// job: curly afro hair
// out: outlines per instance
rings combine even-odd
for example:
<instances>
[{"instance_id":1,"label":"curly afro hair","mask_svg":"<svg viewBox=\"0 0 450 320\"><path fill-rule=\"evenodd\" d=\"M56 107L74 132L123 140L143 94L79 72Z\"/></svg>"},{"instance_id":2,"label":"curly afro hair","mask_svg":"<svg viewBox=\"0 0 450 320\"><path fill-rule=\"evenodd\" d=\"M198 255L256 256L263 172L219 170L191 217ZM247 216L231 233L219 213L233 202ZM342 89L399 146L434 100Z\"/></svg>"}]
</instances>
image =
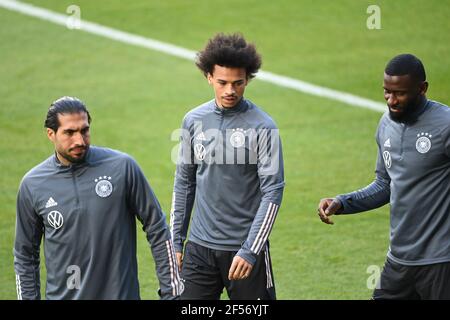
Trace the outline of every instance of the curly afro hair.
<instances>
[{"instance_id":1,"label":"curly afro hair","mask_svg":"<svg viewBox=\"0 0 450 320\"><path fill-rule=\"evenodd\" d=\"M233 68L245 68L246 72L247 78L253 78L261 66L261 56L258 54L254 45L246 42L242 35L238 33L227 35L220 33L213 38L209 40L204 50L197 53L196 65L203 73L206 76L213 73L215 64L216 65Z\"/></svg>"}]
</instances>

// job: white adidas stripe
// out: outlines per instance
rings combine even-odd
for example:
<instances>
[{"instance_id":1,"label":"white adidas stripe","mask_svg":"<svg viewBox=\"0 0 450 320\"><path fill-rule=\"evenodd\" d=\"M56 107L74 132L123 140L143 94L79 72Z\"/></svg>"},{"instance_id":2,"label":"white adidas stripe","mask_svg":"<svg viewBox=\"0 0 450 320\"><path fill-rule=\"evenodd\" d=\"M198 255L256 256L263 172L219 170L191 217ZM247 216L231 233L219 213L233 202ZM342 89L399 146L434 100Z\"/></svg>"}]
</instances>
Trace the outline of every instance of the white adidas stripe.
<instances>
[{"instance_id":1,"label":"white adidas stripe","mask_svg":"<svg viewBox=\"0 0 450 320\"><path fill-rule=\"evenodd\" d=\"M270 259L269 254L269 250L268 247L265 251L265 258L266 272L267 282L266 287L269 288L273 287L273 281L271 271Z\"/></svg>"},{"instance_id":2,"label":"white adidas stripe","mask_svg":"<svg viewBox=\"0 0 450 320\"><path fill-rule=\"evenodd\" d=\"M170 220L169 224L170 232L172 240L173 241L175 241L173 231L174 233L174 222L175 200L176 194L177 193L173 192L172 197L171 207L170 214Z\"/></svg>"},{"instance_id":3,"label":"white adidas stripe","mask_svg":"<svg viewBox=\"0 0 450 320\"><path fill-rule=\"evenodd\" d=\"M255 248L257 241L262 233L263 227L266 223L266 220L267 222L269 216L269 212L271 211L273 204L271 203L269 203L269 205L265 215L265 217L262 224L254 241L251 247L251 251L255 252Z\"/></svg>"},{"instance_id":4,"label":"white adidas stripe","mask_svg":"<svg viewBox=\"0 0 450 320\"><path fill-rule=\"evenodd\" d=\"M255 78L269 83L279 86L291 89L312 95L327 98L357 107L364 108L380 112L385 112L386 108L385 104L351 94L312 84L304 81L289 77L275 74L270 72L261 70ZM173 56L193 61L196 56L196 52L188 49L149 38L132 34L83 20L80 22L81 30L120 42L129 44L157 51ZM55 12L32 5L11 0L0 0L0 7L45 20L60 25L66 26L69 16Z\"/></svg>"},{"instance_id":5,"label":"white adidas stripe","mask_svg":"<svg viewBox=\"0 0 450 320\"><path fill-rule=\"evenodd\" d=\"M264 219L264 220L254 241L252 246L251 247L251 251L252 251L257 254L259 254L260 250L262 249L263 245L267 239L269 233L274 222L276 214L277 214L279 206L275 204L271 203L270 202Z\"/></svg>"},{"instance_id":6,"label":"white adidas stripe","mask_svg":"<svg viewBox=\"0 0 450 320\"><path fill-rule=\"evenodd\" d=\"M22 300L22 292L21 285L20 276L16 274L16 284L17 296L18 300Z\"/></svg>"},{"instance_id":7,"label":"white adidas stripe","mask_svg":"<svg viewBox=\"0 0 450 320\"><path fill-rule=\"evenodd\" d=\"M265 227L263 232L263 236L260 238L259 243L256 248L256 251L259 253L262 249L267 240L273 226L276 216L277 215L279 206L278 205L274 205L274 207L270 216L268 222Z\"/></svg>"},{"instance_id":8,"label":"white adidas stripe","mask_svg":"<svg viewBox=\"0 0 450 320\"><path fill-rule=\"evenodd\" d=\"M181 280L180 279L178 270L176 262L176 259L174 251L172 241L167 239L166 243L166 247L168 255L169 260L170 272L172 291L173 296L177 296L181 294L180 285Z\"/></svg>"}]
</instances>

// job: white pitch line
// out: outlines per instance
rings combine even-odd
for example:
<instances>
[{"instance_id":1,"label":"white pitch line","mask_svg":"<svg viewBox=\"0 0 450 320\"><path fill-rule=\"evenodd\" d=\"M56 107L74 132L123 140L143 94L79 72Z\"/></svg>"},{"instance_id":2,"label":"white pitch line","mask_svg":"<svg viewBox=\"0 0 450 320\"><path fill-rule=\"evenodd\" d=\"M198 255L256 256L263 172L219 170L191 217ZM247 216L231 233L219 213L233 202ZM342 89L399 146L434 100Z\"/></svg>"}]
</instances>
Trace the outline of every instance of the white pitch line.
<instances>
[{"instance_id":1,"label":"white pitch line","mask_svg":"<svg viewBox=\"0 0 450 320\"><path fill-rule=\"evenodd\" d=\"M286 76L279 75L266 71L260 70L255 78L279 86L299 91L308 94L323 97L357 107L369 109L380 112L385 112L386 109L385 104L351 94L316 85ZM82 20L80 30L117 41L161 52L173 56L189 60L195 60L196 52L178 46L111 28L94 23ZM66 26L69 16L55 12L32 5L12 0L0 0L0 7L51 22L60 25Z\"/></svg>"}]
</instances>

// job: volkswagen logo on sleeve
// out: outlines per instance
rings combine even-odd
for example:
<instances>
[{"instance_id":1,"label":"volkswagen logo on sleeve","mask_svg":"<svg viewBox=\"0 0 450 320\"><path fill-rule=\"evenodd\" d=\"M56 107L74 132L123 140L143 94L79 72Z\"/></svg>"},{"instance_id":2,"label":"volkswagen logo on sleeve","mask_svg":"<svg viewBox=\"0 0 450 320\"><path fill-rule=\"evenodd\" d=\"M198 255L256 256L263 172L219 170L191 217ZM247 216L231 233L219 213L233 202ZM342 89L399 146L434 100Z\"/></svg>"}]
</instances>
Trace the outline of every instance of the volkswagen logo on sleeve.
<instances>
[{"instance_id":1,"label":"volkswagen logo on sleeve","mask_svg":"<svg viewBox=\"0 0 450 320\"><path fill-rule=\"evenodd\" d=\"M50 225L51 226L56 230L62 227L64 221L63 216L59 211L51 211L47 216L47 220Z\"/></svg>"},{"instance_id":2,"label":"volkswagen logo on sleeve","mask_svg":"<svg viewBox=\"0 0 450 320\"><path fill-rule=\"evenodd\" d=\"M205 159L206 151L205 147L200 143L198 143L194 145L194 152L195 156L199 161L203 161Z\"/></svg>"},{"instance_id":3,"label":"volkswagen logo on sleeve","mask_svg":"<svg viewBox=\"0 0 450 320\"><path fill-rule=\"evenodd\" d=\"M385 164L388 169L391 168L392 162L391 155L388 151L384 151L383 153L383 157Z\"/></svg>"},{"instance_id":4,"label":"volkswagen logo on sleeve","mask_svg":"<svg viewBox=\"0 0 450 320\"><path fill-rule=\"evenodd\" d=\"M98 196L102 198L106 198L106 197L110 196L113 190L113 186L111 182L110 183L111 177L109 176L101 176L97 178L93 181L96 183L95 187L95 191Z\"/></svg>"}]
</instances>

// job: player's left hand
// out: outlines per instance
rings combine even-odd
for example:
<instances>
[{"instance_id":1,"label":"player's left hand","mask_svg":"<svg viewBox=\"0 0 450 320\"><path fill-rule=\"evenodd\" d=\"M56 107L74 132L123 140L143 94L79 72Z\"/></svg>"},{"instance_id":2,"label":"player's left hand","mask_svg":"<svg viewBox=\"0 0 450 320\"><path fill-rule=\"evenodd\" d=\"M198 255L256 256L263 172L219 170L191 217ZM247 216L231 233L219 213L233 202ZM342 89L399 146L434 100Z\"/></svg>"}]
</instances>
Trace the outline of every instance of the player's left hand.
<instances>
[{"instance_id":1,"label":"player's left hand","mask_svg":"<svg viewBox=\"0 0 450 320\"><path fill-rule=\"evenodd\" d=\"M253 265L248 262L244 259L239 256L235 256L233 259L229 272L228 279L231 280L242 280L248 278L252 270L253 266Z\"/></svg>"}]
</instances>

